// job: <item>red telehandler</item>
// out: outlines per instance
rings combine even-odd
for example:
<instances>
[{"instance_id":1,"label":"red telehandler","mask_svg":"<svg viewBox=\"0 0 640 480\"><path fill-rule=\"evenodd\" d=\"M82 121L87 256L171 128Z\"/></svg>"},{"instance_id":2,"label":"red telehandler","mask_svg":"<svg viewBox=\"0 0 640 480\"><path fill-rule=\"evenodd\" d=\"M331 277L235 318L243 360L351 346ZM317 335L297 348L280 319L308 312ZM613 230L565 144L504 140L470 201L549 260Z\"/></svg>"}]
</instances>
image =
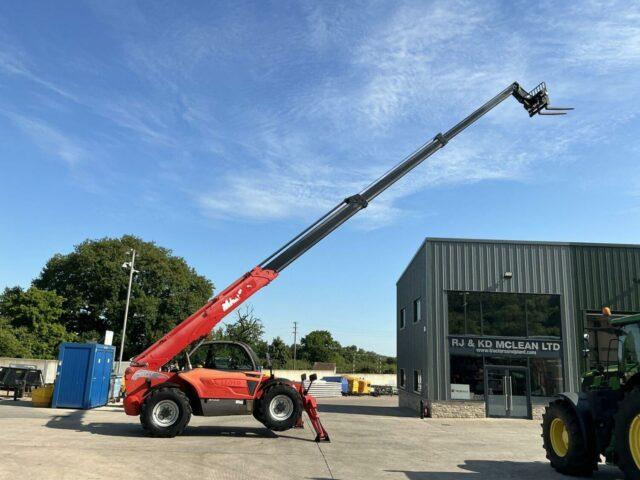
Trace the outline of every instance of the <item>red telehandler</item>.
<instances>
[{"instance_id":1,"label":"red telehandler","mask_svg":"<svg viewBox=\"0 0 640 480\"><path fill-rule=\"evenodd\" d=\"M316 441L329 441L329 437L319 418L316 401L304 386L305 376L300 383L275 377L262 371L252 350L242 343L222 341L204 341L212 330L224 317L273 280L290 264L351 217L364 208L377 196L489 111L511 96L521 103L530 115L563 115L567 109L551 108L545 84L541 84L528 93L517 83L513 83L444 134L440 132L429 142L359 193L345 199L314 223L251 270L243 275L159 340L133 359L125 374L126 396L124 402L125 412L129 415L139 415L142 425L152 436L172 437L181 433L188 423L192 414L207 416L250 414L272 431L283 431L302 424L302 410L306 411L316 433ZM167 367L175 356L184 352L187 366L182 369ZM313 375L309 378L311 383L317 378Z\"/></svg>"}]
</instances>

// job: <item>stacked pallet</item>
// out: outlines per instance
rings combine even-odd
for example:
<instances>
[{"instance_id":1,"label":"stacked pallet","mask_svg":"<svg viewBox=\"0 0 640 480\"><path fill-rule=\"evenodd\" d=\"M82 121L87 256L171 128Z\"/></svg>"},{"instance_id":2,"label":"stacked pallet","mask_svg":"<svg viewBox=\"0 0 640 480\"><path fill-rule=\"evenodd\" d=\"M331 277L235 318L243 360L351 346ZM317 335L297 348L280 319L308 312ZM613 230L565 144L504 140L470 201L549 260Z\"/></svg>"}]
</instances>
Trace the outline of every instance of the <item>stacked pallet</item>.
<instances>
[{"instance_id":1,"label":"stacked pallet","mask_svg":"<svg viewBox=\"0 0 640 480\"><path fill-rule=\"evenodd\" d=\"M309 393L315 397L318 398L341 397L342 393L342 384L335 382L329 382L322 380L315 380L309 389ZM309 388L309 380L305 380L303 384L305 388Z\"/></svg>"}]
</instances>

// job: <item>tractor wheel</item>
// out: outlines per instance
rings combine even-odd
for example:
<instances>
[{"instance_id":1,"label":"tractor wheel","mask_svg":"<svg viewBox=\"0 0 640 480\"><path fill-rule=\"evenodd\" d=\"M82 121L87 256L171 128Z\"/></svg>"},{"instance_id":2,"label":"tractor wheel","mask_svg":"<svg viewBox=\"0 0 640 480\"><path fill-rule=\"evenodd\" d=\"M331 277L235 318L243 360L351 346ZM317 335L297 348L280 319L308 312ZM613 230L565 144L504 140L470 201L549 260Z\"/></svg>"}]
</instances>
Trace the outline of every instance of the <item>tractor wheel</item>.
<instances>
[{"instance_id":1,"label":"tractor wheel","mask_svg":"<svg viewBox=\"0 0 640 480\"><path fill-rule=\"evenodd\" d=\"M297 419L301 416L303 407L302 400L298 391L289 385L282 384L278 384L269 388L260 400L260 414L262 418L262 423L268 428L273 431L285 431L295 426Z\"/></svg>"},{"instance_id":2,"label":"tractor wheel","mask_svg":"<svg viewBox=\"0 0 640 480\"><path fill-rule=\"evenodd\" d=\"M179 388L160 388L150 393L145 400L141 408L140 420L143 427L152 437L174 437L181 434L189 422L192 413L190 404L186 395Z\"/></svg>"},{"instance_id":3,"label":"tractor wheel","mask_svg":"<svg viewBox=\"0 0 640 480\"><path fill-rule=\"evenodd\" d=\"M264 424L264 417L262 411L261 401L260 400L256 400L254 401L253 410L253 415L256 420Z\"/></svg>"},{"instance_id":4,"label":"tractor wheel","mask_svg":"<svg viewBox=\"0 0 640 480\"><path fill-rule=\"evenodd\" d=\"M619 403L618 410L614 418L616 451L618 458L618 465L625 475L625 478L629 480L640 480L640 388L635 388L630 393L626 394L623 400Z\"/></svg>"},{"instance_id":5,"label":"tractor wheel","mask_svg":"<svg viewBox=\"0 0 640 480\"><path fill-rule=\"evenodd\" d=\"M542 429L543 445L546 452L546 456L555 470L563 474L577 476L592 476L594 462L587 450L587 439L583 438L578 419L576 413L566 400L555 400L548 405L543 416Z\"/></svg>"}]
</instances>

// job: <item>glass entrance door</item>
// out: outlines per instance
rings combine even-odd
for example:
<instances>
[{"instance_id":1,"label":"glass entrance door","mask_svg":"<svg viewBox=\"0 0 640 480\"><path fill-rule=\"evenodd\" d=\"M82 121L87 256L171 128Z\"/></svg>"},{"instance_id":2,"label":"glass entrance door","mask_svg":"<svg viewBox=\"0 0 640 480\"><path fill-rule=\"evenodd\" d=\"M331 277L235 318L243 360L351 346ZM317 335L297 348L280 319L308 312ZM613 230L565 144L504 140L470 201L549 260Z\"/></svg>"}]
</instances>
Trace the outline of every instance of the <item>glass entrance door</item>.
<instances>
[{"instance_id":1,"label":"glass entrance door","mask_svg":"<svg viewBox=\"0 0 640 480\"><path fill-rule=\"evenodd\" d=\"M528 375L528 369L521 367L499 367L487 366L485 370L485 375L486 409L488 417L530 418L530 399Z\"/></svg>"}]
</instances>

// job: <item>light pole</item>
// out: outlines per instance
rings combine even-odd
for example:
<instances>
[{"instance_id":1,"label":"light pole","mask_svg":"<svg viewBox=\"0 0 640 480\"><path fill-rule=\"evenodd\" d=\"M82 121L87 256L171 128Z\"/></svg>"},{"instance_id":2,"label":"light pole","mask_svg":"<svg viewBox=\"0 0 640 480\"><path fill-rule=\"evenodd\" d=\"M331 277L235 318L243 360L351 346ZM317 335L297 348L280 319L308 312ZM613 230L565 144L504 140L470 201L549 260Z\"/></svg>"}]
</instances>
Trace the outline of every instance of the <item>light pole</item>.
<instances>
[{"instance_id":1,"label":"light pole","mask_svg":"<svg viewBox=\"0 0 640 480\"><path fill-rule=\"evenodd\" d=\"M352 374L355 374L355 364L357 352L358 351L354 351L352 359Z\"/></svg>"},{"instance_id":2,"label":"light pole","mask_svg":"<svg viewBox=\"0 0 640 480\"><path fill-rule=\"evenodd\" d=\"M122 333L121 338L121 342L119 356L118 374L120 371L123 359L123 355L125 338L129 307L132 284L133 275L136 271L134 268L136 253L135 249L131 249L128 253L131 253L132 257L130 262L123 263L122 268L130 268L128 286L125 309Z\"/></svg>"},{"instance_id":3,"label":"light pole","mask_svg":"<svg viewBox=\"0 0 640 480\"><path fill-rule=\"evenodd\" d=\"M297 323L298 322L294 321L294 328L293 332L294 338L294 343L293 348L294 346L293 359L293 369L296 370L297 350Z\"/></svg>"}]
</instances>

